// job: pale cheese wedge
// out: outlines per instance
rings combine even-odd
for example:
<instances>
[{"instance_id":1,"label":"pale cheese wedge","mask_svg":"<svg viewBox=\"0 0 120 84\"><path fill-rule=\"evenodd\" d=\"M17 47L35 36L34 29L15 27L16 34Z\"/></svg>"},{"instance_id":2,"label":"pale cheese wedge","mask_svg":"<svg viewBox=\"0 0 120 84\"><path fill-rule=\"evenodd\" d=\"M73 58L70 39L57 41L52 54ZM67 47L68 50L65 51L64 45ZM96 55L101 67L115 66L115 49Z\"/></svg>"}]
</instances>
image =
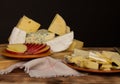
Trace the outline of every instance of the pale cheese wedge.
<instances>
[{"instance_id":1,"label":"pale cheese wedge","mask_svg":"<svg viewBox=\"0 0 120 84\"><path fill-rule=\"evenodd\" d=\"M25 43L26 33L26 32L16 27L14 27L9 38L9 44L14 44L21 43Z\"/></svg>"},{"instance_id":2,"label":"pale cheese wedge","mask_svg":"<svg viewBox=\"0 0 120 84\"><path fill-rule=\"evenodd\" d=\"M66 33L69 33L71 31L69 26L67 26L66 29Z\"/></svg>"},{"instance_id":3,"label":"pale cheese wedge","mask_svg":"<svg viewBox=\"0 0 120 84\"><path fill-rule=\"evenodd\" d=\"M74 39L72 43L68 49L66 50L69 51L73 51L75 49L82 49L84 45L84 42Z\"/></svg>"},{"instance_id":4,"label":"pale cheese wedge","mask_svg":"<svg viewBox=\"0 0 120 84\"><path fill-rule=\"evenodd\" d=\"M61 36L59 36L55 38L54 39L47 42L46 43L50 46L52 51L54 52L58 52L66 50L71 44L73 41L74 36L74 32L73 31L71 32Z\"/></svg>"},{"instance_id":5,"label":"pale cheese wedge","mask_svg":"<svg viewBox=\"0 0 120 84\"><path fill-rule=\"evenodd\" d=\"M66 23L62 17L58 14L57 13L53 20L48 29L48 31L50 31L56 34L61 35L66 34L66 32L67 28Z\"/></svg>"},{"instance_id":6,"label":"pale cheese wedge","mask_svg":"<svg viewBox=\"0 0 120 84\"><path fill-rule=\"evenodd\" d=\"M32 32L36 32L39 28L41 25L37 22L25 16L23 16L19 21L17 25L15 26L18 27L20 29L21 29L27 32L28 33Z\"/></svg>"}]
</instances>

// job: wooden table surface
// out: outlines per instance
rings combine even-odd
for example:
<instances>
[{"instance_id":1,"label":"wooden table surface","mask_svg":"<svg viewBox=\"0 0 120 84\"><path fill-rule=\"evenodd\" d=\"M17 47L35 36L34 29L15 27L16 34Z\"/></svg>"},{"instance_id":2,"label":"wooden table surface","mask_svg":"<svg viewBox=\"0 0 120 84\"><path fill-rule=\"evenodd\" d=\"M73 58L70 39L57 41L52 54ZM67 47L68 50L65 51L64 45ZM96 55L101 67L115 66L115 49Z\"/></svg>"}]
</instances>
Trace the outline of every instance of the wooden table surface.
<instances>
[{"instance_id":1,"label":"wooden table surface","mask_svg":"<svg viewBox=\"0 0 120 84\"><path fill-rule=\"evenodd\" d=\"M12 83L21 84L36 84L34 83L39 84L37 83L46 84L66 84L64 83L73 84L120 84L120 73L112 74L91 74L93 73L86 75L88 76L82 76L78 77L72 76L74 77L63 77L47 78L43 79L45 78L31 78L28 76L29 75L23 72L25 71L18 69L14 70L13 72L6 75L1 75L0 78L0 84L8 84L10 83L14 84Z\"/></svg>"},{"instance_id":2,"label":"wooden table surface","mask_svg":"<svg viewBox=\"0 0 120 84\"><path fill-rule=\"evenodd\" d=\"M25 71L22 69L17 69L13 70L11 73L4 75L0 75L0 84L120 84L120 73L111 73L107 74L93 73L88 73L87 75L83 76L78 76L80 77L75 76L65 77L45 78L33 78L29 77L29 75L23 72ZM89 49L106 50L115 50L112 48L86 48ZM56 57L58 55L58 54L56 54L52 57ZM59 57L56 58L58 58L62 57L60 55L60 52L59 55ZM83 73L85 73L84 71Z\"/></svg>"}]
</instances>

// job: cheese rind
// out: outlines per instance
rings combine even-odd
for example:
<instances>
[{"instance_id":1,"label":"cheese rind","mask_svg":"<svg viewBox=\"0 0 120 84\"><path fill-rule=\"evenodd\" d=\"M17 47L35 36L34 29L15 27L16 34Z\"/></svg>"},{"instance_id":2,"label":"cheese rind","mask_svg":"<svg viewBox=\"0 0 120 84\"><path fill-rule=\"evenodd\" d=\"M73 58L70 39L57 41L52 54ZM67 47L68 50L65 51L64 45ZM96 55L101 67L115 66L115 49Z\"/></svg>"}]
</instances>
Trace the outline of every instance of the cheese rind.
<instances>
[{"instance_id":1,"label":"cheese rind","mask_svg":"<svg viewBox=\"0 0 120 84\"><path fill-rule=\"evenodd\" d=\"M19 21L17 25L15 26L18 27L20 29L21 29L27 32L28 33L32 32L36 32L39 28L41 25L35 21L25 16L23 16Z\"/></svg>"},{"instance_id":2,"label":"cheese rind","mask_svg":"<svg viewBox=\"0 0 120 84\"><path fill-rule=\"evenodd\" d=\"M45 42L52 48L50 49L54 52L58 52L66 50L71 44L73 40L74 36L74 32L73 31L64 35L60 36L57 37L52 40Z\"/></svg>"},{"instance_id":3,"label":"cheese rind","mask_svg":"<svg viewBox=\"0 0 120 84\"><path fill-rule=\"evenodd\" d=\"M48 31L50 31L56 34L61 35L65 34L67 30L66 21L65 23L64 19L58 14L57 13L53 20L48 29Z\"/></svg>"},{"instance_id":4,"label":"cheese rind","mask_svg":"<svg viewBox=\"0 0 120 84\"><path fill-rule=\"evenodd\" d=\"M9 38L9 44L14 44L21 43L25 43L26 33L26 32L16 27L14 27Z\"/></svg>"}]
</instances>

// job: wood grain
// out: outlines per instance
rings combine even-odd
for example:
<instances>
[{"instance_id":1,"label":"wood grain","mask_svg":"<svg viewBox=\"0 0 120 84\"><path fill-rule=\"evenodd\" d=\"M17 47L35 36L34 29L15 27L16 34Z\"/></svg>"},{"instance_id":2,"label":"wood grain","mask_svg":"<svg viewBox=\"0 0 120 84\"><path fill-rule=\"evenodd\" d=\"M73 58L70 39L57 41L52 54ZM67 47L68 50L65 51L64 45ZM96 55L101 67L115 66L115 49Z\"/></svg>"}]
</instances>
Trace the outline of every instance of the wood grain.
<instances>
[{"instance_id":1,"label":"wood grain","mask_svg":"<svg viewBox=\"0 0 120 84\"><path fill-rule=\"evenodd\" d=\"M75 77L76 76L67 77L63 77L47 78L32 78L28 76L29 75L23 72L25 71L18 69L14 70L13 72L6 75L1 75L0 78L0 83L2 84L6 83L4 84L11 84L9 83L15 84L13 83L20 84L35 84L39 83L42 84L119 84L120 82L120 74L89 74L85 76Z\"/></svg>"},{"instance_id":2,"label":"wood grain","mask_svg":"<svg viewBox=\"0 0 120 84\"><path fill-rule=\"evenodd\" d=\"M29 76L26 72L25 74L23 69L16 69L14 70L10 73L5 75L0 75L0 84L120 84L120 73L108 73L110 74L104 73L105 74L99 73L87 73L87 75L83 76L78 76L80 77L74 76L65 77L61 77L45 78L33 78L29 77ZM65 54L69 54L72 52L64 52L60 53L55 53L52 55L54 58L58 58L62 59L63 58ZM102 50L107 50L114 51L114 49L112 48L102 48L104 47L100 48L94 47L92 48L83 48L85 49ZM84 73L86 72L82 72L81 71L79 72ZM0 47L2 47L1 45Z\"/></svg>"}]
</instances>

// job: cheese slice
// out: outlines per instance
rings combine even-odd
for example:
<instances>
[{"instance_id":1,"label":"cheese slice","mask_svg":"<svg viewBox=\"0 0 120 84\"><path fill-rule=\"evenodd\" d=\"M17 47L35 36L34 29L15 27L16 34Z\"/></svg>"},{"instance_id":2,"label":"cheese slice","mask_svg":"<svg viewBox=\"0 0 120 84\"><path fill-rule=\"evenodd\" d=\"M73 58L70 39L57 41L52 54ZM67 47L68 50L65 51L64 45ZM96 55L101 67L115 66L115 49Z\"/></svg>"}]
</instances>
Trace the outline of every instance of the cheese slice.
<instances>
[{"instance_id":1,"label":"cheese slice","mask_svg":"<svg viewBox=\"0 0 120 84\"><path fill-rule=\"evenodd\" d=\"M63 18L58 14L57 13L53 20L48 29L48 31L50 31L56 34L61 35L65 34L67 30L67 27L65 22Z\"/></svg>"},{"instance_id":2,"label":"cheese slice","mask_svg":"<svg viewBox=\"0 0 120 84\"><path fill-rule=\"evenodd\" d=\"M40 25L40 24L29 18L25 16L23 16L19 21L17 25L15 26L18 27L20 29L21 29L27 32L27 33L34 32L35 32L39 29Z\"/></svg>"},{"instance_id":3,"label":"cheese slice","mask_svg":"<svg viewBox=\"0 0 120 84\"><path fill-rule=\"evenodd\" d=\"M91 52L89 52L89 58L91 58L95 61L100 61L104 63L107 63L107 60L106 60L98 55L98 54Z\"/></svg>"},{"instance_id":4,"label":"cheese slice","mask_svg":"<svg viewBox=\"0 0 120 84\"><path fill-rule=\"evenodd\" d=\"M74 32L73 31L64 35L60 36L57 37L52 40L45 42L52 48L50 49L54 52L58 52L66 50L71 44L73 41L74 36Z\"/></svg>"},{"instance_id":5,"label":"cheese slice","mask_svg":"<svg viewBox=\"0 0 120 84\"><path fill-rule=\"evenodd\" d=\"M9 38L9 44L14 44L21 43L25 43L26 33L26 32L16 27L14 27Z\"/></svg>"},{"instance_id":6,"label":"cheese slice","mask_svg":"<svg viewBox=\"0 0 120 84\"><path fill-rule=\"evenodd\" d=\"M89 51L84 50L80 49L74 49L74 54L72 55L76 56L80 56L84 58L88 58L89 54Z\"/></svg>"}]
</instances>

